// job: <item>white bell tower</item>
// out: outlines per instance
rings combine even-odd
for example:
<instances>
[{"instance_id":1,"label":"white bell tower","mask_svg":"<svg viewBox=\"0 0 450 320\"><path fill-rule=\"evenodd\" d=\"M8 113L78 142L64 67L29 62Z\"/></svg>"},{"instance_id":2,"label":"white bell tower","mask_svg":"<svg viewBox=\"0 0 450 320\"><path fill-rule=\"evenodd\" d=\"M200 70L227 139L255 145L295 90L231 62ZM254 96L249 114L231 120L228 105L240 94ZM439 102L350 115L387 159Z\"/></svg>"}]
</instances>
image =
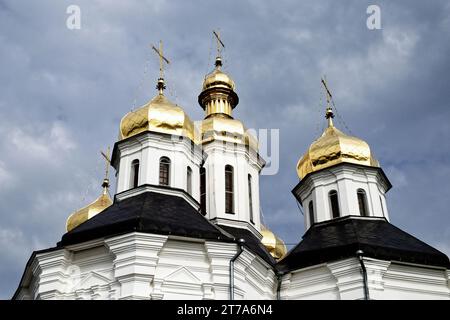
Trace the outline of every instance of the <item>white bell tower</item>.
<instances>
[{"instance_id":1,"label":"white bell tower","mask_svg":"<svg viewBox=\"0 0 450 320\"><path fill-rule=\"evenodd\" d=\"M305 216L305 226L307 230L312 224L345 216L383 217L389 221L389 217L386 202L386 193L392 186L377 161L372 155L369 145L363 140L345 134L336 128L333 123L334 114L330 104L332 97L324 80L322 80L327 96L327 105L325 117L328 122L328 126L320 137L312 143L308 150L297 163L297 170L300 181L293 191L295 196L302 206Z\"/></svg>"},{"instance_id":2,"label":"white bell tower","mask_svg":"<svg viewBox=\"0 0 450 320\"><path fill-rule=\"evenodd\" d=\"M261 230L259 193L259 175L265 163L258 153L258 141L247 132L242 122L232 117L232 111L237 105L239 101L238 96L234 90L236 85L229 75L222 71L222 60L220 54L220 49L223 45L218 34L214 33L217 39L218 47L218 52L215 64L215 69L204 78L203 89L198 98L199 103L205 111L205 119L200 123L199 128L201 136L200 142L207 156L200 173L201 205L208 218L218 224L246 228L258 235Z\"/></svg>"}]
</instances>

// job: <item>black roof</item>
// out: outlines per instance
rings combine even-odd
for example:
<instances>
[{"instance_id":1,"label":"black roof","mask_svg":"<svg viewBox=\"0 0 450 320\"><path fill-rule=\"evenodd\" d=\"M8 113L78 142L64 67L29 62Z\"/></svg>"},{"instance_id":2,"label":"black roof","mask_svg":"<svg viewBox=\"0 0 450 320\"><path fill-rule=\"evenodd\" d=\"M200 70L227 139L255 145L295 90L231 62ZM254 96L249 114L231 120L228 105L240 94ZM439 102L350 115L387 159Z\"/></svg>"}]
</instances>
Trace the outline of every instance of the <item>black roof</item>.
<instances>
[{"instance_id":1,"label":"black roof","mask_svg":"<svg viewBox=\"0 0 450 320\"><path fill-rule=\"evenodd\" d=\"M174 235L213 240L228 241L234 241L232 239L213 224L202 215L190 204L183 198L179 196L160 193L152 191L147 191L124 199L119 201L117 197L112 205L100 213L63 235L62 239L58 244L59 247L91 240L125 233L134 231L168 235ZM173 189L183 193L183 190Z\"/></svg>"},{"instance_id":2,"label":"black roof","mask_svg":"<svg viewBox=\"0 0 450 320\"><path fill-rule=\"evenodd\" d=\"M252 232L246 229L231 227L222 225L219 227L223 229L227 232L234 236L235 240L242 239L246 240L244 245L252 252L260 257L265 261L272 266L276 264L275 260L262 243Z\"/></svg>"},{"instance_id":3,"label":"black roof","mask_svg":"<svg viewBox=\"0 0 450 320\"><path fill-rule=\"evenodd\" d=\"M305 233L302 241L285 256L277 265L277 269L284 272L322 263L356 256L356 250L362 250L365 256L377 259L418 264L450 268L450 263L446 255L391 224L383 218L372 218L348 216L321 223L315 224Z\"/></svg>"}]
</instances>

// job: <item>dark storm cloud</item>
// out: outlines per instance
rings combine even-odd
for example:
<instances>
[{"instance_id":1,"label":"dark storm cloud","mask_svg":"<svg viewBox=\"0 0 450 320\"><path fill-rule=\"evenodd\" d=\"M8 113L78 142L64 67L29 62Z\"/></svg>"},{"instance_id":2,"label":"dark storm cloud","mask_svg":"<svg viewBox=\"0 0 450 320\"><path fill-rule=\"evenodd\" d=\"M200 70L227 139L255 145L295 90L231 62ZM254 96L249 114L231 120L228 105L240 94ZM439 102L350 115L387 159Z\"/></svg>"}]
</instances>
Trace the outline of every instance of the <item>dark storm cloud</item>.
<instances>
[{"instance_id":1,"label":"dark storm cloud","mask_svg":"<svg viewBox=\"0 0 450 320\"><path fill-rule=\"evenodd\" d=\"M0 297L9 298L16 286L31 251L53 246L64 232L65 219L75 209L94 199L99 191L103 165L98 151L115 142L121 117L132 108L134 98L139 106L153 96L158 66L149 45L163 38L166 54L172 62L167 73L170 98L183 106L193 119L201 119L203 113L196 101L204 74L211 70L214 53L211 30L220 27L225 44L225 67L235 79L240 100L234 114L250 128L280 128L280 172L273 176L263 176L260 183L262 207L267 224L289 243L297 242L303 233L303 218L290 191L298 181L295 170L297 160L320 133L324 125L320 77L325 73L333 91L339 114L354 134L368 141L394 186L388 195L388 206L393 223L446 252L450 252L449 202L450 186L450 126L449 122L450 6L446 1L425 2L421 1L250 1L246 2L204 1L12 1L0 1L0 196ZM382 30L369 31L366 27L366 8L370 3L381 6ZM79 5L82 13L81 30L67 30L66 25L66 7L71 4ZM337 119L336 124L345 131L344 125Z\"/></svg>"}]
</instances>

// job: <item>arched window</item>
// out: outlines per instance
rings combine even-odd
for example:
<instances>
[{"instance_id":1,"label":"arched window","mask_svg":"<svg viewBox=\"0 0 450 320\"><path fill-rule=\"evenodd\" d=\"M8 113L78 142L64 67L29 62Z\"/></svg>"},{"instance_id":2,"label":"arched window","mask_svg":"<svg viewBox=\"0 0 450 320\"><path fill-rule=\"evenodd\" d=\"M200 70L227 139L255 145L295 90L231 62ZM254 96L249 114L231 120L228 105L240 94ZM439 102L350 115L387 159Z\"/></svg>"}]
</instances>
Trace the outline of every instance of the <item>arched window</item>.
<instances>
[{"instance_id":1,"label":"arched window","mask_svg":"<svg viewBox=\"0 0 450 320\"><path fill-rule=\"evenodd\" d=\"M313 202L312 199L309 203L308 208L309 206L309 215L310 225L314 224L314 209Z\"/></svg>"},{"instance_id":2,"label":"arched window","mask_svg":"<svg viewBox=\"0 0 450 320\"><path fill-rule=\"evenodd\" d=\"M204 167L201 167L200 170L200 199L201 213L204 215L206 215L206 171Z\"/></svg>"},{"instance_id":3,"label":"arched window","mask_svg":"<svg viewBox=\"0 0 450 320\"><path fill-rule=\"evenodd\" d=\"M338 195L336 190L333 190L329 192L330 206L331 206L332 216L334 218L338 218L340 215L339 206Z\"/></svg>"},{"instance_id":4,"label":"arched window","mask_svg":"<svg viewBox=\"0 0 450 320\"><path fill-rule=\"evenodd\" d=\"M188 165L187 170L187 193L191 195L192 195L192 170Z\"/></svg>"},{"instance_id":5,"label":"arched window","mask_svg":"<svg viewBox=\"0 0 450 320\"><path fill-rule=\"evenodd\" d=\"M130 188L135 188L138 186L139 178L139 160L136 159L132 161L131 166L130 184Z\"/></svg>"},{"instance_id":6,"label":"arched window","mask_svg":"<svg viewBox=\"0 0 450 320\"><path fill-rule=\"evenodd\" d=\"M170 184L170 159L166 157L162 157L160 158L159 177L159 184L165 186L169 186Z\"/></svg>"},{"instance_id":7,"label":"arched window","mask_svg":"<svg viewBox=\"0 0 450 320\"><path fill-rule=\"evenodd\" d=\"M234 212L234 196L233 167L229 165L226 165L225 168L225 212L233 214Z\"/></svg>"},{"instance_id":8,"label":"arched window","mask_svg":"<svg viewBox=\"0 0 450 320\"><path fill-rule=\"evenodd\" d=\"M248 188L249 206L249 214L250 222L254 223L253 208L252 190L252 178L250 174L248 176Z\"/></svg>"},{"instance_id":9,"label":"arched window","mask_svg":"<svg viewBox=\"0 0 450 320\"><path fill-rule=\"evenodd\" d=\"M366 193L363 189L358 189L357 192L358 203L359 207L360 215L363 216L368 216L367 204L367 200Z\"/></svg>"}]
</instances>

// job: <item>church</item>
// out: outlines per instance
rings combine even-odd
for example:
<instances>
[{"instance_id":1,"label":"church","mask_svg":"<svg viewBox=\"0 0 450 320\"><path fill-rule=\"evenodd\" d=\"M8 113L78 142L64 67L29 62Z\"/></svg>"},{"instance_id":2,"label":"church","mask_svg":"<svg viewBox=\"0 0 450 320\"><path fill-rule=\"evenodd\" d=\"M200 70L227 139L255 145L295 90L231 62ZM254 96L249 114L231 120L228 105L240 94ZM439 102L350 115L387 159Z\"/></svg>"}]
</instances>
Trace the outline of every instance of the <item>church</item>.
<instances>
[{"instance_id":1,"label":"church","mask_svg":"<svg viewBox=\"0 0 450 320\"><path fill-rule=\"evenodd\" d=\"M197 101L204 111L204 119L196 125L184 110L166 97L163 64L165 59L161 44L159 49L154 48L160 59L160 75L156 87L157 93L149 102L125 115L119 123L119 135L107 164L115 169L116 189L112 198L109 193L110 183L106 174L97 200L73 213L67 219L66 232L54 247L33 252L29 259L13 299L18 300L52 299L63 300L130 299L153 300L169 299L196 300L208 299L239 300L247 299L282 300L321 299L333 300L382 299L450 299L450 262L446 255L390 223L386 194L392 186L367 142L338 130L333 122L334 112L330 93L323 80L327 95L327 105L323 107L327 126L322 135L304 150L298 150L299 158L296 169L299 181L291 192L303 209L305 232L298 244L288 251L283 241L263 224L260 215L259 176L266 163L258 152L258 141L232 113L240 102L232 77L222 70L222 58L219 49L213 70L205 76Z\"/></svg>"}]
</instances>

